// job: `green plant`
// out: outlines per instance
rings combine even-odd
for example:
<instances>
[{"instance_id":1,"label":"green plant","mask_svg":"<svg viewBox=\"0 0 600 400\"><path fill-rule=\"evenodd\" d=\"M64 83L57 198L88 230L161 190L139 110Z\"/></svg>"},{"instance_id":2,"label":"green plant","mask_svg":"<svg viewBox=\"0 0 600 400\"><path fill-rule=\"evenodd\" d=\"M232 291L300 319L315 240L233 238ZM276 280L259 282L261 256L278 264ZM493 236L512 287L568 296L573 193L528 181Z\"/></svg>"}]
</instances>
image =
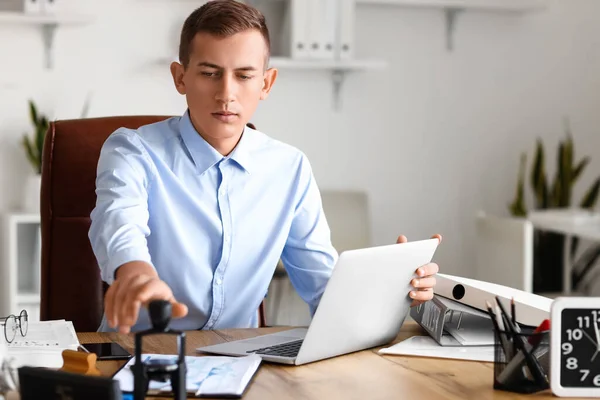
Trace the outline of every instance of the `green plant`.
<instances>
[{"instance_id":1,"label":"green plant","mask_svg":"<svg viewBox=\"0 0 600 400\"><path fill-rule=\"evenodd\" d=\"M587 156L582 158L579 162L574 163L574 147L571 134L567 132L567 138L559 143L557 162L557 171L552 186L548 188L545 166L545 152L541 139L537 140L536 151L530 178L531 189L533 190L535 205L535 209L562 208L567 208L571 206L573 188L583 173L590 160ZM526 155L524 152L521 156L521 162L517 187L517 192L513 201L508 207L513 216L526 216L527 210L525 203L524 194L526 159ZM579 208L590 209L595 208L600 189L600 177L598 177L585 194L579 204Z\"/></svg>"},{"instance_id":2,"label":"green plant","mask_svg":"<svg viewBox=\"0 0 600 400\"><path fill-rule=\"evenodd\" d=\"M22 144L26 152L27 158L34 168L35 172L41 175L42 158L42 154L45 135L49 125L47 117L44 115L39 115L36 107L33 101L29 100L29 107L30 119L34 127L35 132L33 138L31 138L26 134L23 135Z\"/></svg>"},{"instance_id":3,"label":"green plant","mask_svg":"<svg viewBox=\"0 0 600 400\"><path fill-rule=\"evenodd\" d=\"M45 136L49 126L48 118L44 115L39 113L33 101L29 99L29 109L30 119L35 131L34 137L30 138L28 134L24 134L22 140L22 145L25 150L27 158L32 165L37 174L41 174L43 148ZM91 96L88 92L82 110L80 114L80 118L86 118L89 110Z\"/></svg>"},{"instance_id":4,"label":"green plant","mask_svg":"<svg viewBox=\"0 0 600 400\"><path fill-rule=\"evenodd\" d=\"M533 193L534 203L534 209L565 208L571 207L573 190L575 185L581 177L590 160L587 156L575 162L575 152L571 131L567 128L566 138L559 142L557 157L557 167L553 182L549 185L545 165L545 153L542 141L538 138L529 182ZM549 275L555 274L558 278L549 285L553 288L538 288L542 290L555 290L560 288L560 282L555 281L562 279L561 273L564 244L564 235L547 232L536 232L535 243L537 248L535 253L534 266L538 280L548 280ZM577 286L600 257L600 245L592 246L586 250L578 260L575 260L579 241L576 237L572 239L570 256L573 261L573 284ZM521 153L520 165L516 192L512 203L508 205L511 215L518 217L525 217L528 213L525 200L526 153ZM600 190L600 175L587 190L577 206L583 209L592 210L596 205Z\"/></svg>"}]
</instances>

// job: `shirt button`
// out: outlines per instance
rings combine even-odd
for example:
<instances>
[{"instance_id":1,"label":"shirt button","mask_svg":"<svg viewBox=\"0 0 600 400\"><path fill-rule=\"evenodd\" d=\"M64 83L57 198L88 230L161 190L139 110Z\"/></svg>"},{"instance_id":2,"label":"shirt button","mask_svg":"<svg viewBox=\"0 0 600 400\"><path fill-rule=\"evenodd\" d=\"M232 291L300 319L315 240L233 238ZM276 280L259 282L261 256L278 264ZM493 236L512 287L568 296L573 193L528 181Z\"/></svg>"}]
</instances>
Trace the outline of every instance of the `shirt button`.
<instances>
[{"instance_id":1,"label":"shirt button","mask_svg":"<svg viewBox=\"0 0 600 400\"><path fill-rule=\"evenodd\" d=\"M221 285L222 284L222 280L221 278L217 278L216 283L217 285Z\"/></svg>"}]
</instances>

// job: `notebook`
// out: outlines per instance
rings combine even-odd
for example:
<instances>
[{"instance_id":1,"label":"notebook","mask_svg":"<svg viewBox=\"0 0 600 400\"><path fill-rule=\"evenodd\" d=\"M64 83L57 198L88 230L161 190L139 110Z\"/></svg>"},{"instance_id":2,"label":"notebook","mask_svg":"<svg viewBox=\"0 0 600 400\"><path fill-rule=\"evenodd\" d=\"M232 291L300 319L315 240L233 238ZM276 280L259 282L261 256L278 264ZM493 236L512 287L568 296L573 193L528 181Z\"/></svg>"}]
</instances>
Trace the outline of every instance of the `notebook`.
<instances>
[{"instance_id":1,"label":"notebook","mask_svg":"<svg viewBox=\"0 0 600 400\"><path fill-rule=\"evenodd\" d=\"M241 397L261 364L262 358L258 355L253 354L248 356L240 357L214 356L185 356L187 370L186 375L186 383L188 396L195 397ZM135 358L131 358L112 378L118 381L122 392L133 392L134 386L134 377L131 367L135 362ZM148 391L148 395L172 395L170 380L165 382L150 381ZM177 355L143 354L141 359L145 362L150 359L160 359L177 360Z\"/></svg>"}]
</instances>

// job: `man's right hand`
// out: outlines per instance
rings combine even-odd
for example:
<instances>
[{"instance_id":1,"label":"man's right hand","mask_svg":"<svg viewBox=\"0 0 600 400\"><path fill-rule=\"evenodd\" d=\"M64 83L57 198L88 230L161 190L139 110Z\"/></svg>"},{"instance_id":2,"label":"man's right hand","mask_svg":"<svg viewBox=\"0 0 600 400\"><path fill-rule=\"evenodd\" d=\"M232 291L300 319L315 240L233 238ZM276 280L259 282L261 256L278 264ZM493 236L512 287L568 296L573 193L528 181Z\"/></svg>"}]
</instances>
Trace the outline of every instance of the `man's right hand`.
<instances>
[{"instance_id":1,"label":"man's right hand","mask_svg":"<svg viewBox=\"0 0 600 400\"><path fill-rule=\"evenodd\" d=\"M140 307L145 306L152 300L169 300L172 304L172 318L179 318L188 314L187 306L176 301L171 290L167 284L159 278L154 268L146 262L135 261L124 264L117 269L114 282L107 291L104 299L106 317L111 328L118 327L119 333L129 333L131 328L137 321Z\"/></svg>"}]
</instances>

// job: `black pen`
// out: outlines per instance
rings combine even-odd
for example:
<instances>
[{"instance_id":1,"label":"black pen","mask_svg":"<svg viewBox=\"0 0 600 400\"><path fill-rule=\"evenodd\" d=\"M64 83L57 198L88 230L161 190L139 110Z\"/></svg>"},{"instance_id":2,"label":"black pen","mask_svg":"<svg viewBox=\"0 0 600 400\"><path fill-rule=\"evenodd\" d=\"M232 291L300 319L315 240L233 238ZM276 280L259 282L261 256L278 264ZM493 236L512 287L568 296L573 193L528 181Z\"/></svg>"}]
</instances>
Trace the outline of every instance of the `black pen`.
<instances>
[{"instance_id":1,"label":"black pen","mask_svg":"<svg viewBox=\"0 0 600 400\"><path fill-rule=\"evenodd\" d=\"M486 301L486 306L494 327L496 331L502 347L507 359L510 357L510 350L505 334L503 334L502 330L499 325L498 320L499 322L500 315L495 314L489 301Z\"/></svg>"},{"instance_id":2,"label":"black pen","mask_svg":"<svg viewBox=\"0 0 600 400\"><path fill-rule=\"evenodd\" d=\"M513 325L498 295L496 296L496 300L500 308L502 313L506 318L514 340L518 349L522 351L525 357L528 366L531 373L539 383L547 383L548 380L538 360L531 353L531 346L522 335L517 334Z\"/></svg>"},{"instance_id":3,"label":"black pen","mask_svg":"<svg viewBox=\"0 0 600 400\"><path fill-rule=\"evenodd\" d=\"M516 311L514 297L511 300L511 307L512 321L515 326L517 326L516 315Z\"/></svg>"}]
</instances>

